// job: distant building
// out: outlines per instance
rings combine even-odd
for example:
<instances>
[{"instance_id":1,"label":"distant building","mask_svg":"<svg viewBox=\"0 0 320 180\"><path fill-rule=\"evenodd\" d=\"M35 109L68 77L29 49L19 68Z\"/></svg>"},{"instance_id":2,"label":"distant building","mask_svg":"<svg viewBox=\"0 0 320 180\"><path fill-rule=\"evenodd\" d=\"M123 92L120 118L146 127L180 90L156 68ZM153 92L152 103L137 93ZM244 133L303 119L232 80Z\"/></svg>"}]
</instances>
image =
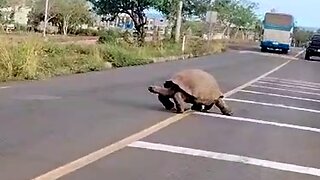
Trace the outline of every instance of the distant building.
<instances>
[{"instance_id":1,"label":"distant building","mask_svg":"<svg viewBox=\"0 0 320 180\"><path fill-rule=\"evenodd\" d=\"M106 21L102 19L107 19L110 17L108 16L95 16L96 20L94 24L94 27L99 27L108 29L109 28L118 28L122 30L134 31L134 24L132 20L129 15L122 13L124 14L121 14L112 21ZM159 27L160 34L162 34L165 32L165 28L169 25L167 21L164 17L155 15L151 13L146 13L147 23L145 26L145 31L146 29L147 33L152 33L155 27Z\"/></svg>"}]
</instances>

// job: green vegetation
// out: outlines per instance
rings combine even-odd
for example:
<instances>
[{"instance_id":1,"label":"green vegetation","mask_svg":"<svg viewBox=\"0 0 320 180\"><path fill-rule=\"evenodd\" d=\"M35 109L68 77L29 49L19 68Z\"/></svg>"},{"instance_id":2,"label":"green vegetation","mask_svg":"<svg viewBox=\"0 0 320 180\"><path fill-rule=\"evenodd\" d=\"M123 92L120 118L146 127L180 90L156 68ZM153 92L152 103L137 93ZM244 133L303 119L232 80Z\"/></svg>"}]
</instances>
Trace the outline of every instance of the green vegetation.
<instances>
[{"instance_id":1,"label":"green vegetation","mask_svg":"<svg viewBox=\"0 0 320 180\"><path fill-rule=\"evenodd\" d=\"M77 31L80 25L85 24L92 24L92 15L89 10L89 7L86 0L56 0L52 1L49 1L48 8L48 19L47 21L58 27L58 31L62 34L66 35L73 31ZM28 14L29 24L31 24L34 29L37 29L40 24L40 22L44 20L44 16L45 0L35 0L32 4L32 11Z\"/></svg>"},{"instance_id":2,"label":"green vegetation","mask_svg":"<svg viewBox=\"0 0 320 180\"><path fill-rule=\"evenodd\" d=\"M307 44L307 43L311 37L311 36L316 33L314 32L310 31L297 27L296 27L293 32L293 37L295 45L295 46L300 47L301 47ZM320 29L316 32L317 33L320 33Z\"/></svg>"},{"instance_id":3,"label":"green vegetation","mask_svg":"<svg viewBox=\"0 0 320 180\"><path fill-rule=\"evenodd\" d=\"M140 47L144 44L145 36L146 36L144 27L147 23L147 20L144 11L151 7L155 6L158 0L139 0L135 1L127 0L87 0L92 3L94 7L93 8L98 15L105 15L105 16L109 15L112 17L108 18L112 20L115 19L119 14L123 13L126 14L131 17L132 20L134 24L135 29L137 33L137 39Z\"/></svg>"},{"instance_id":4,"label":"green vegetation","mask_svg":"<svg viewBox=\"0 0 320 180\"><path fill-rule=\"evenodd\" d=\"M25 80L31 80L44 79L50 77L62 75L81 73L92 71L98 71L109 68L109 64L116 68L118 67L142 65L154 62L154 59L158 57L165 57L177 55L182 55L181 46L170 42L160 41L156 43L151 42L142 47L135 46L125 42L113 43L104 43L84 45L82 44L62 44L56 41L44 41L41 37L31 36L26 38L22 38L11 44L10 38L1 38L0 50L0 81ZM211 42L209 45L201 40L191 40L186 47L185 54L189 54L200 55L207 52L209 53L220 52L224 47L222 43L218 42Z\"/></svg>"},{"instance_id":5,"label":"green vegetation","mask_svg":"<svg viewBox=\"0 0 320 180\"><path fill-rule=\"evenodd\" d=\"M166 58L192 56L201 56L206 54L219 53L226 50L226 40L205 41L202 37L208 30L207 24L203 21L207 10L216 10L219 14L217 23L224 29L223 34L240 34L244 35L257 25L257 17L253 12L257 5L249 1L239 0L216 0L212 5L210 0L183 0L181 35L186 35L185 47L182 52L182 41L175 43L171 41L174 35L177 18L177 6L180 0L139 0L135 1L123 0L112 1L100 0L61 0L49 1L47 35L45 39L42 37L44 14L45 0L25 0L32 9L28 16L28 26L15 24L15 29L8 29L7 24L14 23L15 8L9 12L0 12L0 61L0 81L25 80L34 80L63 75L88 72L120 67L142 65L165 60ZM125 13L134 21L135 32L125 32L114 29L107 30L101 26L95 24L94 14L105 15L111 20L121 13ZM163 36L156 27L151 37L145 28L146 22L146 15L143 11L150 8L159 9L170 22ZM0 7L14 7L21 6L21 0L0 0ZM193 16L199 17L201 21L193 21L187 18ZM88 2L92 3L92 10L88 7ZM90 28L84 28L83 24Z\"/></svg>"}]
</instances>

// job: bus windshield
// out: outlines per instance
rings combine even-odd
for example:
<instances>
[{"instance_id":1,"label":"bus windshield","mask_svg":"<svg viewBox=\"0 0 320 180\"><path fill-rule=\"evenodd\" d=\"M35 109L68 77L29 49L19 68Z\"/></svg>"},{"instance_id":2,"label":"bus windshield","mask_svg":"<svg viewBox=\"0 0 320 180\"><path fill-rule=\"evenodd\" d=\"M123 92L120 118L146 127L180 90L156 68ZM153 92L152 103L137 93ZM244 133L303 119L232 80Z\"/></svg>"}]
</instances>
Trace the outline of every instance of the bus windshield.
<instances>
[{"instance_id":1,"label":"bus windshield","mask_svg":"<svg viewBox=\"0 0 320 180\"><path fill-rule=\"evenodd\" d=\"M281 14L277 14L267 13L265 16L265 23L267 24L281 26L288 26L292 25L293 21L293 17L291 15Z\"/></svg>"}]
</instances>

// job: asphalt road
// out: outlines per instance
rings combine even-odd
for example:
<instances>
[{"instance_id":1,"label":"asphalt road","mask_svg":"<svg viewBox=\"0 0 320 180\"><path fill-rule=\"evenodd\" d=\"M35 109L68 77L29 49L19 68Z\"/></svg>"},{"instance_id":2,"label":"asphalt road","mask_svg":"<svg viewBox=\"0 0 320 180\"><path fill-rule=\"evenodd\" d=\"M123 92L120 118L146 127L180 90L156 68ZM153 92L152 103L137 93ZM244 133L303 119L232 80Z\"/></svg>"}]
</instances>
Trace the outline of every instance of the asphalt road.
<instances>
[{"instance_id":1,"label":"asphalt road","mask_svg":"<svg viewBox=\"0 0 320 180\"><path fill-rule=\"evenodd\" d=\"M227 102L233 109L235 119L227 119L223 116L214 116L220 112L205 114L193 114L120 150L69 173L63 170L61 179L71 179L84 180L89 179L136 180L151 179L155 180L172 179L201 179L206 180L219 179L244 179L248 180L267 179L320 179L316 175L320 170L307 167L320 168L320 144L318 128L320 128L320 96L319 63L294 60L268 76L277 78L262 78L227 98ZM1 118L0 135L0 178L4 180L32 179L100 149L175 115L164 110L155 97L147 91L147 85L161 83L177 70L188 68L201 68L215 75L223 91L228 92L250 81L288 61L288 59L249 53L228 52L223 54L188 60L119 69L65 77L59 77L44 81L5 84L6 88L0 88L0 114ZM202 157L198 150L205 150L211 153L211 157ZM300 172L295 172L297 168L291 165L305 166ZM273 167L262 167L261 163L267 166L275 162L280 162ZM232 160L226 160L229 154L237 156ZM179 153L166 152L170 149L176 149ZM290 81L285 79L297 79L305 82ZM185 154L184 148L189 148L190 154ZM274 94L280 95L289 97L275 97ZM157 145L154 150L149 150L153 145ZM266 122L276 122L282 124L270 124ZM222 159L215 157L214 153L218 154ZM251 159L241 159L243 155ZM247 160L254 164L246 164Z\"/></svg>"}]
</instances>

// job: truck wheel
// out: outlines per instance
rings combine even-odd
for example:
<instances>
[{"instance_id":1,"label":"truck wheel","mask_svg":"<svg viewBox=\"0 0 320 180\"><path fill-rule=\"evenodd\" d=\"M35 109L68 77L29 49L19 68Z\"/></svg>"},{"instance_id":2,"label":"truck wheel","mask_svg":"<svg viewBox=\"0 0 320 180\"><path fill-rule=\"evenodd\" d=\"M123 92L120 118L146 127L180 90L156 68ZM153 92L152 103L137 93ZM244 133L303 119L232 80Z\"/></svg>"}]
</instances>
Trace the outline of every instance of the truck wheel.
<instances>
[{"instance_id":1,"label":"truck wheel","mask_svg":"<svg viewBox=\"0 0 320 180\"><path fill-rule=\"evenodd\" d=\"M263 47L261 48L261 52L266 52L267 50L267 48Z\"/></svg>"}]
</instances>

